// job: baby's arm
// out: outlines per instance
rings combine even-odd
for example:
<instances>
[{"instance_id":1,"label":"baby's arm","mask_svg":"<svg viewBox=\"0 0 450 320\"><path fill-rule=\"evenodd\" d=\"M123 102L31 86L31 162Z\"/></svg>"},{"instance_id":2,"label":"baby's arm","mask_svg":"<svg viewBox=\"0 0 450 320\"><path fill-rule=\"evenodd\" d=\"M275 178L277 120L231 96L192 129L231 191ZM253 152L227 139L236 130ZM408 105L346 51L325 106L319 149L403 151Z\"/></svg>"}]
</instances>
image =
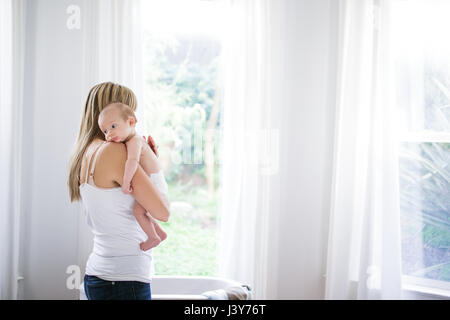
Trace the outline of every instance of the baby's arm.
<instances>
[{"instance_id":1,"label":"baby's arm","mask_svg":"<svg viewBox=\"0 0 450 320\"><path fill-rule=\"evenodd\" d=\"M142 139L137 137L133 137L133 138L126 142L127 150L127 160L125 164L125 167L122 188L123 192L128 194L132 192L131 183L132 178L133 178L138 166L142 148Z\"/></svg>"}]
</instances>

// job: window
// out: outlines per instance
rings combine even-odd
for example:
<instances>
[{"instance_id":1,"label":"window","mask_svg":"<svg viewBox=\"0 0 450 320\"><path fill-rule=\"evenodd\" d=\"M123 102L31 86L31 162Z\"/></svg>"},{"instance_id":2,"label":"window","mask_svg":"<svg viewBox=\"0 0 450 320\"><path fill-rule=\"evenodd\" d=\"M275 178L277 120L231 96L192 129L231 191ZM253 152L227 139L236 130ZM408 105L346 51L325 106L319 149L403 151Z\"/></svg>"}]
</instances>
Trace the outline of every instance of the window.
<instances>
[{"instance_id":1,"label":"window","mask_svg":"<svg viewBox=\"0 0 450 320\"><path fill-rule=\"evenodd\" d=\"M399 169L400 173L402 254L402 266L405 284L413 284L426 287L450 290L450 42L448 38L450 5L449 1L425 0L417 1L397 1L393 4L392 21L393 48L395 55L396 97L400 112L399 122L401 133Z\"/></svg>"},{"instance_id":2,"label":"window","mask_svg":"<svg viewBox=\"0 0 450 320\"><path fill-rule=\"evenodd\" d=\"M217 212L219 177L218 157L219 153L220 102L216 82L221 49L221 2L213 1L187 0L179 1L169 1L143 1L144 45L144 76L145 80L144 95L147 125L159 148L160 157L169 187L169 197L171 201L171 217L167 223L160 223L169 236L154 251L155 261L155 275L193 275L214 276L217 270Z\"/></svg>"}]
</instances>

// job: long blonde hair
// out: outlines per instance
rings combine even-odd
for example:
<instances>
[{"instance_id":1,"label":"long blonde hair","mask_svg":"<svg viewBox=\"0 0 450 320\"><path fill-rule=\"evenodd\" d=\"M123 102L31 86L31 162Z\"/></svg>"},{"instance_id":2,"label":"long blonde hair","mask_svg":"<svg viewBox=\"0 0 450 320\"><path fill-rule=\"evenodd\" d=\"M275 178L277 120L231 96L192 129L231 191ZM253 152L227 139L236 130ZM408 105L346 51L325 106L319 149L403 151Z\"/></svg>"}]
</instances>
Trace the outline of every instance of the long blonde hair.
<instances>
[{"instance_id":1,"label":"long blonde hair","mask_svg":"<svg viewBox=\"0 0 450 320\"><path fill-rule=\"evenodd\" d=\"M70 167L69 171L68 184L71 202L80 200L80 194L79 190L80 180L80 173L83 156L87 148L95 138L104 140L104 136L97 123L100 112L109 104L115 102L123 103L127 105L134 111L136 111L137 105L136 97L132 90L124 86L110 82L106 82L98 84L91 89L88 95L82 117L79 133L76 142L74 151L70 159Z\"/></svg>"}]
</instances>

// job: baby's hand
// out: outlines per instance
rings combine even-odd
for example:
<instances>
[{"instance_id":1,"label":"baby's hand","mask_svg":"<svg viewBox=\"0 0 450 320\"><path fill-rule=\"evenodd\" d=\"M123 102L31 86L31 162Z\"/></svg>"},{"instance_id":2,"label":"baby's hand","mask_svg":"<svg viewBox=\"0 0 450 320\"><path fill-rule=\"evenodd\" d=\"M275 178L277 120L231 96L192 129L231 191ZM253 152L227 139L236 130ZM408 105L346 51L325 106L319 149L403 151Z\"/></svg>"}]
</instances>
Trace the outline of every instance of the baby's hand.
<instances>
[{"instance_id":1,"label":"baby's hand","mask_svg":"<svg viewBox=\"0 0 450 320\"><path fill-rule=\"evenodd\" d=\"M125 194L129 194L133 192L133 190L129 182L127 185L125 182L122 186L122 190Z\"/></svg>"}]
</instances>

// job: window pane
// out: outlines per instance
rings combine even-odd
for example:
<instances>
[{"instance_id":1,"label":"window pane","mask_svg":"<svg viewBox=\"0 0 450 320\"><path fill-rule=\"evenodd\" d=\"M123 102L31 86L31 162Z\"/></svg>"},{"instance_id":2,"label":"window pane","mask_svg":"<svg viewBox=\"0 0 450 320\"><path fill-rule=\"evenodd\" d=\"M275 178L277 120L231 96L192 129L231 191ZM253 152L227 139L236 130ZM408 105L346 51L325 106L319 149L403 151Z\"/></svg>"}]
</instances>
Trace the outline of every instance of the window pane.
<instances>
[{"instance_id":1,"label":"window pane","mask_svg":"<svg viewBox=\"0 0 450 320\"><path fill-rule=\"evenodd\" d=\"M430 131L437 132L450 132L450 43L447 39L450 22L447 18L450 13L450 2L446 1L427 0L425 1L398 1L394 2L392 35L393 39L393 46L396 62L397 92L397 102L401 112L401 126L403 131L412 132Z\"/></svg>"},{"instance_id":2,"label":"window pane","mask_svg":"<svg viewBox=\"0 0 450 320\"><path fill-rule=\"evenodd\" d=\"M449 1L433 0L414 0L410 1L393 1L392 24L393 49L395 57L396 91L397 105L400 111L399 126L405 139L400 145L399 169L400 173L400 191L403 273L410 276L441 281L450 281L450 138L450 96L450 42L446 40L450 25L450 21L446 18L450 12L450 5ZM431 281L426 285L433 286Z\"/></svg>"},{"instance_id":3,"label":"window pane","mask_svg":"<svg viewBox=\"0 0 450 320\"><path fill-rule=\"evenodd\" d=\"M445 281L450 281L450 143L419 143L409 142L401 144L400 161L400 181L401 197L402 231L403 274Z\"/></svg>"},{"instance_id":4,"label":"window pane","mask_svg":"<svg viewBox=\"0 0 450 320\"><path fill-rule=\"evenodd\" d=\"M219 32L221 18L217 16L220 12L216 3L195 0L183 1L144 1L144 19L146 23L144 28L145 100L147 126L159 147L160 157L169 187L169 198L171 202L171 215L169 222L160 224L169 236L153 250L155 261L155 274L160 275L193 275L214 276L217 270L217 241L216 230L219 176L218 170L220 111L216 80L221 49L221 42Z\"/></svg>"}]
</instances>

